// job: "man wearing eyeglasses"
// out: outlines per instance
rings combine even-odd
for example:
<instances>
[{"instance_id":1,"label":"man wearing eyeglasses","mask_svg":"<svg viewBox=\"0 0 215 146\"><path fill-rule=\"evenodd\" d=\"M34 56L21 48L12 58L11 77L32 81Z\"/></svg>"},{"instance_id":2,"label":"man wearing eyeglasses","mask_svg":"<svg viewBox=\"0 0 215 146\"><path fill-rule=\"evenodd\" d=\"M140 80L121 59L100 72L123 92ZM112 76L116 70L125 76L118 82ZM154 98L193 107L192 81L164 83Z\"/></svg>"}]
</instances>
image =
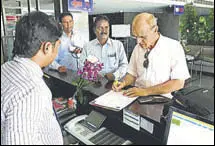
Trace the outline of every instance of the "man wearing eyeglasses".
<instances>
[{"instance_id":1,"label":"man wearing eyeglasses","mask_svg":"<svg viewBox=\"0 0 215 146\"><path fill-rule=\"evenodd\" d=\"M153 14L147 13L142 13L137 15L134 19L132 23L132 32L137 41L137 44L134 49L130 60L127 74L123 80L117 84L112 85L113 90L118 91L127 86L135 84L135 87L129 89L124 91L124 94L131 97L138 96L143 96L163 94L170 98L172 97L170 93L176 90L178 90L184 87L185 80L190 77L185 58L185 55L182 47L178 41L168 38L162 35L158 31L157 21Z\"/></svg>"},{"instance_id":2,"label":"man wearing eyeglasses","mask_svg":"<svg viewBox=\"0 0 215 146\"><path fill-rule=\"evenodd\" d=\"M61 130L53 109L52 102L52 95L49 89L43 79L43 73L42 68L50 64L56 57L60 43L59 39L62 34L62 30L55 21L46 14L38 11L29 13L21 17L21 19L17 22L13 52L14 56L13 60L5 63L1 66L1 145L63 145L63 138Z\"/></svg>"},{"instance_id":3,"label":"man wearing eyeglasses","mask_svg":"<svg viewBox=\"0 0 215 146\"><path fill-rule=\"evenodd\" d=\"M93 56L99 59L99 61L103 63L104 65L103 70L102 68L101 74L109 80L111 81L116 79L117 80L121 79L125 74L126 74L127 70L128 63L123 44L120 41L109 38L109 32L110 26L108 17L104 15L101 15L96 17L94 24L94 28L93 28L97 38L91 41L84 46L83 51L80 58L80 66L83 66L84 62L88 57L89 56Z\"/></svg>"},{"instance_id":4,"label":"man wearing eyeglasses","mask_svg":"<svg viewBox=\"0 0 215 146\"><path fill-rule=\"evenodd\" d=\"M74 24L73 16L71 13L67 12L61 14L59 19L61 24L63 28L63 34L61 37L61 45L59 49L58 54L54 62L49 66L51 69L55 69L59 71L60 72L66 72L67 70L68 69L76 71L78 70L78 63L79 59L83 46L86 42L77 32L73 30Z\"/></svg>"}]
</instances>

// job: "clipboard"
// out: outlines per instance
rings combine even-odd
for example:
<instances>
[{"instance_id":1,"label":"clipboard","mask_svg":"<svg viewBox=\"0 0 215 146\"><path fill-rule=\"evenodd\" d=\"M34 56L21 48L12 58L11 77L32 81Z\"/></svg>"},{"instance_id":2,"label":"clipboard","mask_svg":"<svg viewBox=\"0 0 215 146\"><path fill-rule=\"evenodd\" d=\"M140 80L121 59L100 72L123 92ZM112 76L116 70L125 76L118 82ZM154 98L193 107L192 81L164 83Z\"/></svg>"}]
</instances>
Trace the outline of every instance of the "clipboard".
<instances>
[{"instance_id":1,"label":"clipboard","mask_svg":"<svg viewBox=\"0 0 215 146\"><path fill-rule=\"evenodd\" d=\"M116 92L112 90L108 92L97 98L89 103L91 105L96 106L110 110L117 111L119 111L126 107L126 106L130 104L138 98L139 97L130 97L123 95L123 91L119 92Z\"/></svg>"}]
</instances>

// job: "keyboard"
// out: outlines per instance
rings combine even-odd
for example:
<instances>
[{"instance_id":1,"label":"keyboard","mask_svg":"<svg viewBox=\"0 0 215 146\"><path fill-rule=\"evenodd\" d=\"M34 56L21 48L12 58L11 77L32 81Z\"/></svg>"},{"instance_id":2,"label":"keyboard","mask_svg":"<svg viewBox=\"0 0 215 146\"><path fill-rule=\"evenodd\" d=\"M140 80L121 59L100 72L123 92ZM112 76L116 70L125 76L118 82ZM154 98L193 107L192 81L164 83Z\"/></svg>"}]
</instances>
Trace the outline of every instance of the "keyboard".
<instances>
[{"instance_id":1,"label":"keyboard","mask_svg":"<svg viewBox=\"0 0 215 146\"><path fill-rule=\"evenodd\" d=\"M101 131L91 138L88 140L97 145L119 145L123 144L126 140L118 136L107 129L103 129L105 130Z\"/></svg>"}]
</instances>

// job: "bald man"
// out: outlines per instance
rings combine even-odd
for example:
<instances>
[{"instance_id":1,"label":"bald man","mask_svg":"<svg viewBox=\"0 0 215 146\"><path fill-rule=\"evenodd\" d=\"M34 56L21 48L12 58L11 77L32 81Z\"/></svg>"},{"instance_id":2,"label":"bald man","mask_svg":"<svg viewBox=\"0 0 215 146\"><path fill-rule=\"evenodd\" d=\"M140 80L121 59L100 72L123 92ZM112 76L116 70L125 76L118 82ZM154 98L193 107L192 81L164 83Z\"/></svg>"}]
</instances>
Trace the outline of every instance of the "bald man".
<instances>
[{"instance_id":1,"label":"bald man","mask_svg":"<svg viewBox=\"0 0 215 146\"><path fill-rule=\"evenodd\" d=\"M185 80L189 78L190 76L187 66L184 51L182 47L178 41L168 38L160 34L158 30L157 19L155 16L149 13L141 13L136 16L133 20L132 25L132 35L136 38L137 44L134 49L130 60L127 74L123 80L116 85L115 83L112 90L119 91L126 86L135 84L135 87L125 90L124 94L131 97L138 96L142 96L155 95L162 94L167 97L172 98L171 92L178 90L184 87Z\"/></svg>"}]
</instances>

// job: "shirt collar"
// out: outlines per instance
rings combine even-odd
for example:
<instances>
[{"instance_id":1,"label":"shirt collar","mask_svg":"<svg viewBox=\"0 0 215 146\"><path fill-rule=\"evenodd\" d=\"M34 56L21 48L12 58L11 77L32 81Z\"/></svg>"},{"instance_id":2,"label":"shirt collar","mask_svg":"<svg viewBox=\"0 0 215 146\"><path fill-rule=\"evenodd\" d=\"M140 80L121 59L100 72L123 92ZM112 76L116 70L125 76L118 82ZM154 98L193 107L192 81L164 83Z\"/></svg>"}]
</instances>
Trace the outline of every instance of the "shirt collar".
<instances>
[{"instance_id":1,"label":"shirt collar","mask_svg":"<svg viewBox=\"0 0 215 146\"><path fill-rule=\"evenodd\" d=\"M162 41L163 37L161 34L161 33L158 34L160 35L159 38L156 43L154 47L150 49L144 48L144 50L152 51L153 50L156 48L157 48L157 45L158 47L161 41Z\"/></svg>"},{"instance_id":2,"label":"shirt collar","mask_svg":"<svg viewBox=\"0 0 215 146\"><path fill-rule=\"evenodd\" d=\"M36 76L42 78L43 74L43 72L40 66L30 59L28 58L23 58L16 56L15 58L14 56L14 61L16 61L20 63L28 69L28 70L31 75Z\"/></svg>"},{"instance_id":3,"label":"shirt collar","mask_svg":"<svg viewBox=\"0 0 215 146\"><path fill-rule=\"evenodd\" d=\"M112 45L112 42L110 38L108 38L107 42L103 45L107 45L108 43L108 45ZM98 39L96 37L96 43L97 45L101 45Z\"/></svg>"},{"instance_id":4,"label":"shirt collar","mask_svg":"<svg viewBox=\"0 0 215 146\"><path fill-rule=\"evenodd\" d=\"M160 35L158 40L157 41L157 42L153 48L155 48L159 45L163 38L163 35L162 37L161 33L158 34Z\"/></svg>"},{"instance_id":5,"label":"shirt collar","mask_svg":"<svg viewBox=\"0 0 215 146\"><path fill-rule=\"evenodd\" d=\"M64 37L68 37L66 33L63 31L62 36ZM76 34L76 32L74 31L70 32L72 33L72 36Z\"/></svg>"}]
</instances>

